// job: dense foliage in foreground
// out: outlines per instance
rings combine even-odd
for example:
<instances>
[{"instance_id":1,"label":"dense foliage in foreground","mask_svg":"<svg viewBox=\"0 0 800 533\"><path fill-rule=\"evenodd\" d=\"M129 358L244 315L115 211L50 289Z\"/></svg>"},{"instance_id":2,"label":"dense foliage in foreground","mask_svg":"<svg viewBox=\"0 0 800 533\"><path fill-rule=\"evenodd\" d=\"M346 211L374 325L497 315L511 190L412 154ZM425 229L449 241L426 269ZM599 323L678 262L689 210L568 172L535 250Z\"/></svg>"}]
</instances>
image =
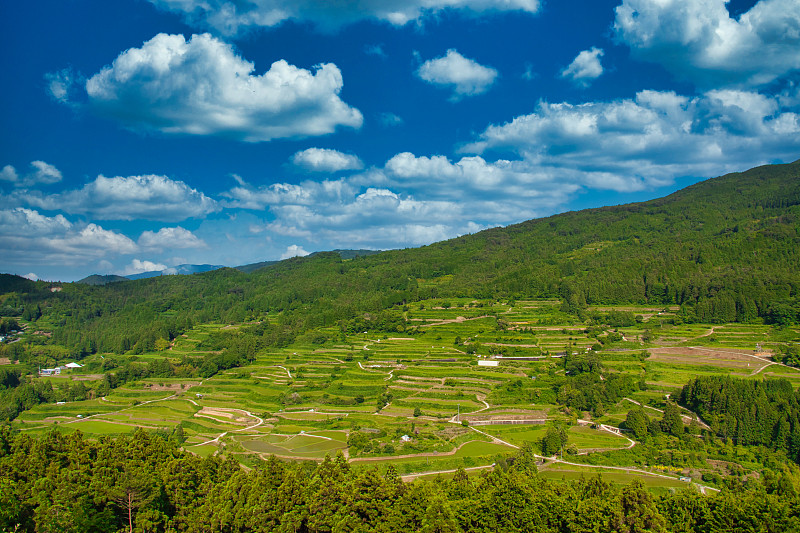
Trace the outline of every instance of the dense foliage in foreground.
<instances>
[{"instance_id":1,"label":"dense foliage in foreground","mask_svg":"<svg viewBox=\"0 0 800 533\"><path fill-rule=\"evenodd\" d=\"M202 458L180 451L175 438L138 431L130 437L89 442L79 434L64 435L54 432L37 439L13 433L6 427L0 429L0 530L45 531L183 531L210 532L266 531L303 532L360 531L501 532L714 532L747 531L780 532L800 530L800 486L796 470L767 475L761 480L735 484L718 494L706 496L688 488L662 497L653 497L638 481L619 489L595 477L567 483L549 481L537 474L530 451L523 451L509 463L472 479L460 470L452 480L402 482L391 470L383 477L373 469L353 469L341 456L321 463L281 463L273 458L252 471L243 470L233 459Z\"/></svg>"}]
</instances>

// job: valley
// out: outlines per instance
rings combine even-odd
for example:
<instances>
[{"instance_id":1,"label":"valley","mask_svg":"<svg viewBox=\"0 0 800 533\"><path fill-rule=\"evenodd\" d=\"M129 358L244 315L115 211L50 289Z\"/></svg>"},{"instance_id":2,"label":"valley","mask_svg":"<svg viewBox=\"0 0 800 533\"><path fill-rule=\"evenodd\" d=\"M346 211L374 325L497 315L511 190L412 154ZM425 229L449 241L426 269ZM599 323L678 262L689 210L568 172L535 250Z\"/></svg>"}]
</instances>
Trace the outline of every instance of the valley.
<instances>
[{"instance_id":1,"label":"valley","mask_svg":"<svg viewBox=\"0 0 800 533\"><path fill-rule=\"evenodd\" d=\"M792 531L800 529L800 300L800 162L762 167L702 182L658 200L561 214L415 248L368 254L343 250L188 275L167 275L98 285L37 281L0 273L0 514L0 528L97 531L593 531Z\"/></svg>"},{"instance_id":2,"label":"valley","mask_svg":"<svg viewBox=\"0 0 800 533\"><path fill-rule=\"evenodd\" d=\"M410 328L392 333L358 332L348 335L336 327L320 328L284 348L260 351L250 363L206 377L151 377L127 382L104 395L81 401L42 404L24 412L12 424L26 434L79 431L90 438L130 434L138 427L172 436L180 428L183 449L201 456L222 455L253 468L270 455L286 460L318 461L341 452L354 465L370 465L384 472L391 464L408 480L429 472L453 472L460 466L476 474L514 454L519 447L531 442L539 454L548 427L561 427L566 433L565 448L543 460L542 471L555 480L598 471L611 482L624 483L639 477L652 487L671 488L686 485L685 477L709 490L716 487L702 480L717 469L694 461L642 465L634 445L642 447L624 427L627 413L638 402L652 418L660 419L668 397L675 397L689 380L700 375L789 380L796 390L800 385L800 370L776 363L770 356L780 345L800 338L800 330L753 324L681 324L675 307L629 306L587 308L598 320L582 321L561 311L559 300L493 301L469 299L425 300L398 307ZM104 364L145 366L157 360L177 369L184 360L205 357L204 341L221 332L233 333L249 324L209 324L195 326L164 349L136 355L95 354L82 360L83 368L66 370L61 375L37 378L59 390L66 382L81 382L94 392L100 389ZM570 360L591 360L603 366L598 378L632 375L637 382L624 391L608 392L589 409L565 399ZM683 411L684 424L698 438L711 428L691 412ZM618 450L620 456L598 470L596 457ZM625 326L611 327L601 321L610 314L628 319Z\"/></svg>"}]
</instances>

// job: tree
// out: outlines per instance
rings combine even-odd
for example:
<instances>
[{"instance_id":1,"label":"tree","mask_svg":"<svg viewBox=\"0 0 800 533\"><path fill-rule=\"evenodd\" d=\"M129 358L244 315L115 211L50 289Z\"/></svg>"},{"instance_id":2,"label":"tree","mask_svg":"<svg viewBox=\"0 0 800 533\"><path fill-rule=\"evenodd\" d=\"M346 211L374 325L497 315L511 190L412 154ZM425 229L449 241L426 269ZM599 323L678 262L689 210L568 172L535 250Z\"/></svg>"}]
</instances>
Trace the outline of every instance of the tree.
<instances>
[{"instance_id":1,"label":"tree","mask_svg":"<svg viewBox=\"0 0 800 533\"><path fill-rule=\"evenodd\" d=\"M567 434L563 428L552 425L548 427L545 435L542 439L541 443L542 455L549 456L554 455L560 452L566 444L568 440Z\"/></svg>"},{"instance_id":2,"label":"tree","mask_svg":"<svg viewBox=\"0 0 800 533\"><path fill-rule=\"evenodd\" d=\"M615 530L624 533L666 533L666 523L663 516L659 512L650 494L640 479L636 479L630 484L623 488L619 501L622 512L615 522Z\"/></svg>"},{"instance_id":3,"label":"tree","mask_svg":"<svg viewBox=\"0 0 800 533\"><path fill-rule=\"evenodd\" d=\"M666 404L660 425L663 432L676 436L682 435L684 431L684 426L679 407L675 403L670 401Z\"/></svg>"},{"instance_id":4,"label":"tree","mask_svg":"<svg viewBox=\"0 0 800 533\"><path fill-rule=\"evenodd\" d=\"M173 435L177 443L182 444L186 441L186 438L182 423L179 423L175 428Z\"/></svg>"},{"instance_id":5,"label":"tree","mask_svg":"<svg viewBox=\"0 0 800 533\"><path fill-rule=\"evenodd\" d=\"M135 471L134 466L130 464L125 467L125 472L115 488L113 488L110 494L110 499L115 502L120 509L124 512L129 529L129 533L133 533L133 527L135 515L140 508L145 506L154 498L154 484L145 471Z\"/></svg>"},{"instance_id":6,"label":"tree","mask_svg":"<svg viewBox=\"0 0 800 533\"><path fill-rule=\"evenodd\" d=\"M167 340L163 338L159 338L154 341L154 346L157 351L163 351L170 347L170 342Z\"/></svg>"},{"instance_id":7,"label":"tree","mask_svg":"<svg viewBox=\"0 0 800 533\"><path fill-rule=\"evenodd\" d=\"M648 431L649 419L641 406L637 406L636 408L630 410L627 415L625 423L626 428L632 431L636 439L640 440L644 438L648 435Z\"/></svg>"},{"instance_id":8,"label":"tree","mask_svg":"<svg viewBox=\"0 0 800 533\"><path fill-rule=\"evenodd\" d=\"M536 464L536 455L532 444L530 441L526 441L521 447L518 453L513 457L512 468L514 470L523 472L529 474L534 474L538 472L538 468Z\"/></svg>"}]
</instances>

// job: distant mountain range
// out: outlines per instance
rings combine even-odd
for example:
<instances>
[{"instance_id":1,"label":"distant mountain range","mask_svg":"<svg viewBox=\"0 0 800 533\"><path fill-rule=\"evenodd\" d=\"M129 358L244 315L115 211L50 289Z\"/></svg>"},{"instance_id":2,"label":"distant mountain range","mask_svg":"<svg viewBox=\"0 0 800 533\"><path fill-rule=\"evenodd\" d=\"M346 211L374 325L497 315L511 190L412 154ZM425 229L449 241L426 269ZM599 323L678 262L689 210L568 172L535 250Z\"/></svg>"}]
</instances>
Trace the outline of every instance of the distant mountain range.
<instances>
[{"instance_id":1,"label":"distant mountain range","mask_svg":"<svg viewBox=\"0 0 800 533\"><path fill-rule=\"evenodd\" d=\"M177 266L158 271L149 271L125 276L126 278L131 280L148 278L166 275L184 275L200 273L224 268L224 265L216 265L204 264L200 265L182 264Z\"/></svg>"},{"instance_id":2,"label":"distant mountain range","mask_svg":"<svg viewBox=\"0 0 800 533\"><path fill-rule=\"evenodd\" d=\"M144 272L125 276L112 274L108 275L102 275L96 274L88 276L75 282L90 285L104 285L117 282L149 278L167 275L188 275L212 271L226 267L222 265L215 265L205 264L199 265L184 264L162 270ZM331 251L339 254L344 261L358 256L366 256L376 254L381 252L374 250L337 250ZM266 261L233 267L241 272L250 273L262 268L270 266L280 262L278 259L273 261ZM308 257L312 257L322 252L314 252Z\"/></svg>"},{"instance_id":3,"label":"distant mountain range","mask_svg":"<svg viewBox=\"0 0 800 533\"><path fill-rule=\"evenodd\" d=\"M124 276L116 275L112 274L108 275L102 275L94 274L77 281L76 283L92 285L105 285L111 283L156 277L166 275L185 275L206 272L223 268L225 266L205 264L199 265L183 264L178 266L156 271L150 271Z\"/></svg>"}]
</instances>

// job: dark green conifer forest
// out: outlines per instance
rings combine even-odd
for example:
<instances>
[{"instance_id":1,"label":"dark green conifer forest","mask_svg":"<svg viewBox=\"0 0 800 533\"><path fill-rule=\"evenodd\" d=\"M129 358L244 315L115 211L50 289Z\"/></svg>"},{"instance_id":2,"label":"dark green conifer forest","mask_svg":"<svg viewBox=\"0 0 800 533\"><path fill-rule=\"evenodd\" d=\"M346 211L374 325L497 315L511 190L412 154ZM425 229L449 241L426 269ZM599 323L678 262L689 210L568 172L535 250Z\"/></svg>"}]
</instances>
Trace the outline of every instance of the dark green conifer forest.
<instances>
[{"instance_id":1,"label":"dark green conifer forest","mask_svg":"<svg viewBox=\"0 0 800 533\"><path fill-rule=\"evenodd\" d=\"M517 532L685 532L724 533L735 531L791 532L800 530L800 500L797 475L785 473L708 496L688 488L662 497L653 497L639 481L619 489L594 476L567 483L549 481L539 476L528 452L524 450L500 467L478 477L470 477L461 469L453 478L403 483L392 469L382 476L373 468L354 470L341 455L318 464L270 460L253 470L243 470L235 460L201 459L179 449L176 437L137 431L128 437L88 441L79 432L68 436L52 433L37 439L12 434L5 428L0 429L0 529L6 531L130 531L245 532L395 532L399 531L512 533Z\"/></svg>"}]
</instances>

